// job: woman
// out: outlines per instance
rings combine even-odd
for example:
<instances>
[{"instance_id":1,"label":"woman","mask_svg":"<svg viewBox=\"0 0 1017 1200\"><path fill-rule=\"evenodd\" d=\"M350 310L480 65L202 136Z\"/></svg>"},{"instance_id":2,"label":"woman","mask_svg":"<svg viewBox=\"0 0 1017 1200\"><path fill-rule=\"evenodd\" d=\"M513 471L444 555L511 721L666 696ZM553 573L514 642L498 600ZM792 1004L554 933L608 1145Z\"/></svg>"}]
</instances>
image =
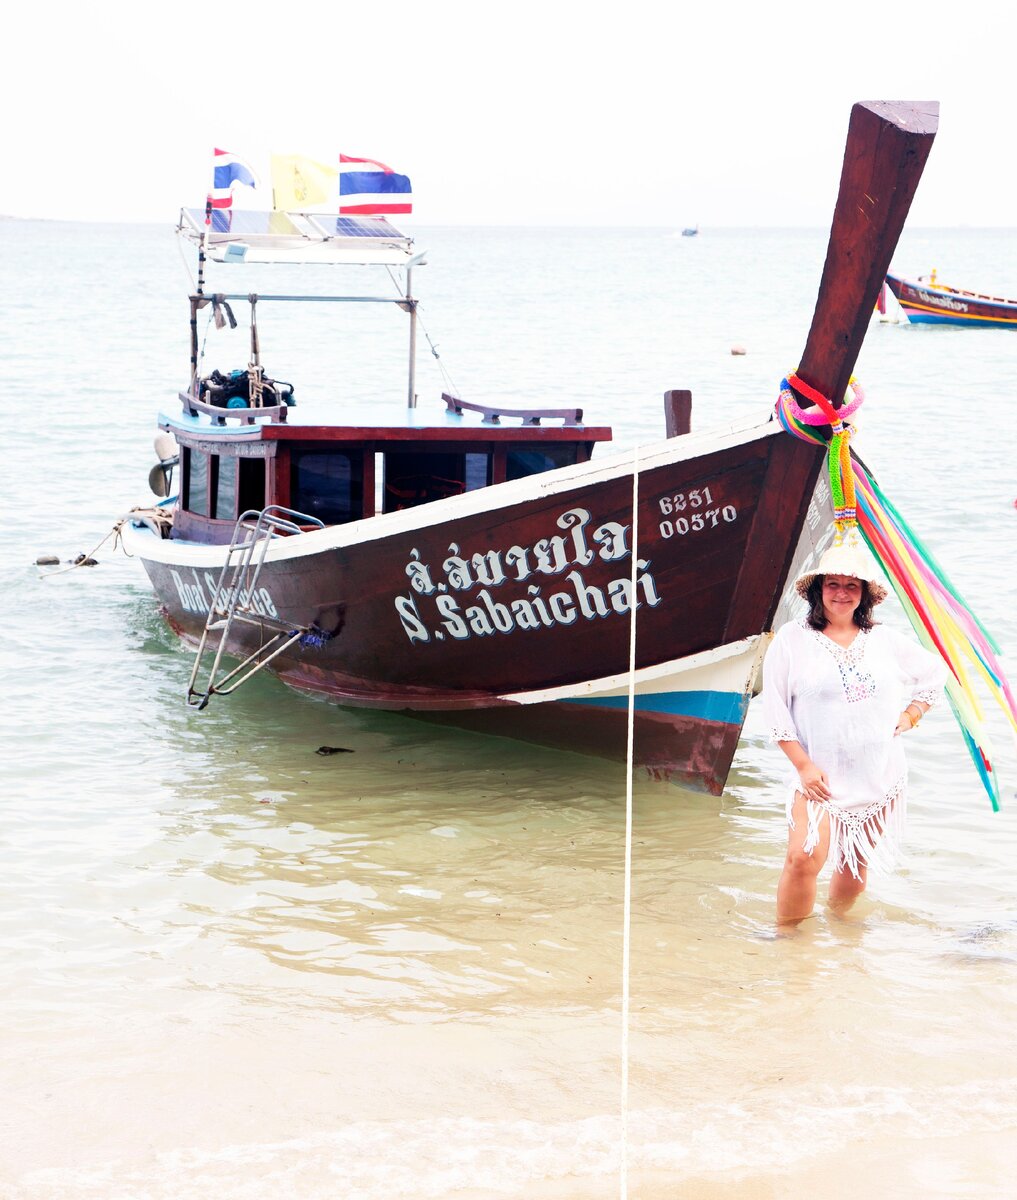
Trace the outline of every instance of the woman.
<instances>
[{"instance_id":1,"label":"woman","mask_svg":"<svg viewBox=\"0 0 1017 1200\"><path fill-rule=\"evenodd\" d=\"M765 657L763 703L771 738L776 741L792 765L788 805L789 845L777 895L777 924L794 926L812 913L817 887L817 875L831 856L830 907L845 912L865 889L868 866L891 867L897 859L904 821L907 772L901 736L914 729L939 695L947 672L942 661L903 636L872 622L871 611L887 596L860 541L833 546L823 554L817 569L801 575L794 586L810 607L803 620L788 623L778 631Z\"/></svg>"}]
</instances>

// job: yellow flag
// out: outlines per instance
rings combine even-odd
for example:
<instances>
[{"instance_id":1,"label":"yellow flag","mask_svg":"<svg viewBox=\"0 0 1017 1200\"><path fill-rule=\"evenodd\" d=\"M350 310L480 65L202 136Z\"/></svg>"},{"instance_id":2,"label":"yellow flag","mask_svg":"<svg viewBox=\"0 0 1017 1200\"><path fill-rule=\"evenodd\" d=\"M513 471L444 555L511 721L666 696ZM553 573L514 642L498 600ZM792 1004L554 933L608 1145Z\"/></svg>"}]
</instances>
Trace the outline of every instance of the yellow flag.
<instances>
[{"instance_id":1,"label":"yellow flag","mask_svg":"<svg viewBox=\"0 0 1017 1200\"><path fill-rule=\"evenodd\" d=\"M271 155L271 166L274 209L285 211L302 211L312 206L327 202L332 198L335 180L338 174L336 169L302 156L294 155Z\"/></svg>"}]
</instances>

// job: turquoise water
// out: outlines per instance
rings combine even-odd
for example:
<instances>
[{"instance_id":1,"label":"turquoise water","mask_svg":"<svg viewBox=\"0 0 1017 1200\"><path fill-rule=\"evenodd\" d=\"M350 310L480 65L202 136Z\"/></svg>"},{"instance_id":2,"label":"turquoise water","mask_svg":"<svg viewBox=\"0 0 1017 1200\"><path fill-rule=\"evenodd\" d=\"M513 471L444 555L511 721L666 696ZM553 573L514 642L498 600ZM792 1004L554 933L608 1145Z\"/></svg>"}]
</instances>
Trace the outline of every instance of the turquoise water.
<instances>
[{"instance_id":1,"label":"turquoise water","mask_svg":"<svg viewBox=\"0 0 1017 1200\"><path fill-rule=\"evenodd\" d=\"M145 501L157 410L171 407L187 373L187 275L169 230L0 221L5 280L0 309L7 402L0 568L8 607L0 860L4 1127L0 1135L0 1194L16 1197L386 1197L617 1195L620 1164L619 1077L624 771L610 765L416 724L392 715L342 712L262 678L198 715L182 702L190 663L159 619L141 567L104 544L99 567L40 578L34 558L92 551L122 512ZM1017 933L1012 884L1017 852L1017 754L996 720L1004 811L992 815L948 712L933 712L910 741L912 784L908 867L879 881L848 922L818 914L794 940L772 938L773 901L784 838L777 752L767 746L753 705L726 795L718 800L639 780L635 794L629 1179L631 1195L769 1197L817 1182L823 1197L874 1194L998 1197L1010 1186L1006 1150L1017 1130ZM614 424L618 449L661 435L665 389L692 388L694 429L769 411L780 375L798 361L822 264L826 233L817 231L548 230L434 229L417 233L432 262L417 275L424 324L465 399L582 406L589 421ZM868 392L858 450L992 631L1017 679L1017 534L1012 331L893 327L873 323L857 370ZM260 332L268 371L295 382L301 411L359 416L403 404L407 329L398 311L342 312L338 332L308 315L265 311ZM1012 231L907 231L894 265L963 286L1017 295L1017 239ZM417 386L424 412L446 384L424 343ZM247 347L209 338L209 362L242 365ZM227 287L286 289L288 270ZM319 757L323 743L354 753Z\"/></svg>"}]
</instances>

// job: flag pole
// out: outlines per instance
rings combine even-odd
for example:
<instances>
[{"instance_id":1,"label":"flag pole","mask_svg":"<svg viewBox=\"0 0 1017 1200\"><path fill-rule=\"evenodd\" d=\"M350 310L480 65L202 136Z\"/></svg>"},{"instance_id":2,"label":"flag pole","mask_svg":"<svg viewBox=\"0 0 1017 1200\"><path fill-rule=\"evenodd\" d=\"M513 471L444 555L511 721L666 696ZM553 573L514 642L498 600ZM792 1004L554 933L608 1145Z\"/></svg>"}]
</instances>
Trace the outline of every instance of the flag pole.
<instances>
[{"instance_id":1,"label":"flag pole","mask_svg":"<svg viewBox=\"0 0 1017 1200\"><path fill-rule=\"evenodd\" d=\"M197 295L203 295L204 281L204 276L208 239L211 224L212 204L212 197L210 193L206 198L205 215L205 227L199 249L197 283Z\"/></svg>"},{"instance_id":2,"label":"flag pole","mask_svg":"<svg viewBox=\"0 0 1017 1200\"><path fill-rule=\"evenodd\" d=\"M417 405L417 400L415 388L415 371L417 324L417 303L412 294L412 267L406 267L406 304L410 317L409 364L408 397L408 409L415 409Z\"/></svg>"},{"instance_id":3,"label":"flag pole","mask_svg":"<svg viewBox=\"0 0 1017 1200\"><path fill-rule=\"evenodd\" d=\"M198 358L197 312L201 306L204 293L204 273L212 209L212 197L210 193L206 195L205 218L205 225L198 251L198 268L196 286L196 294L190 298L190 328L191 358L190 390L197 394Z\"/></svg>"}]
</instances>

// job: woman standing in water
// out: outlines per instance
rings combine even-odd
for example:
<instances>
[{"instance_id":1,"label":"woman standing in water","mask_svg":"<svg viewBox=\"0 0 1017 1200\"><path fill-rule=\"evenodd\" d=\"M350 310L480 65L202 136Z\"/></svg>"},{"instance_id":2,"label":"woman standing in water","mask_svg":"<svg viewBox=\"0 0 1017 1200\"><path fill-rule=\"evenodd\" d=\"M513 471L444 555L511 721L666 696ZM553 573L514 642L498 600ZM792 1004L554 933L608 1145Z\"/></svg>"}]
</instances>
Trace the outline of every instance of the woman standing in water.
<instances>
[{"instance_id":1,"label":"woman standing in water","mask_svg":"<svg viewBox=\"0 0 1017 1200\"><path fill-rule=\"evenodd\" d=\"M892 868L898 856L904 823L907 769L901 736L913 730L938 697L947 672L942 661L902 635L872 622L872 609L888 595L875 576L875 567L858 541L827 549L816 570L802 574L794 586L809 605L805 618L781 627L768 651L764 667L763 705L772 740L776 741L791 764L787 810L789 830L788 852L777 893L777 923L794 926L813 912L819 873L830 856L833 868L828 901L834 910L845 912L865 889L868 866Z\"/></svg>"}]
</instances>

